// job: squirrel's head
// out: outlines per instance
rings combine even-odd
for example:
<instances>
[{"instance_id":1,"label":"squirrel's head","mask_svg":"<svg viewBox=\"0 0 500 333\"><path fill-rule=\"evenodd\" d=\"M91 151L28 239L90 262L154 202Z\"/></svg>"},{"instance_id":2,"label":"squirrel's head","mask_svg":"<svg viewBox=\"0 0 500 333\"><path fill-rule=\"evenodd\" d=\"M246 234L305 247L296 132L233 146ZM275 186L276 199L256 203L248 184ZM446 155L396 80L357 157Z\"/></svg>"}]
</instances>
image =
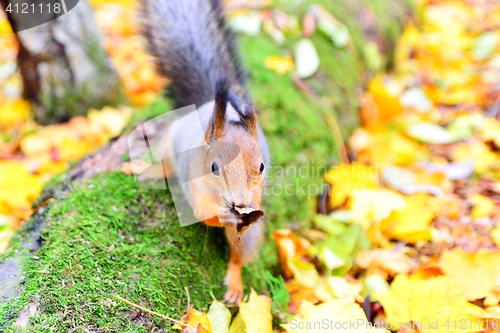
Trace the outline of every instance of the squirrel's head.
<instances>
[{"instance_id":1,"label":"squirrel's head","mask_svg":"<svg viewBox=\"0 0 500 333\"><path fill-rule=\"evenodd\" d=\"M251 203L253 197L261 191L263 186L266 166L258 144L257 131L257 121L256 114L249 99L241 100L230 92L230 83L227 78L221 77L216 84L215 105L213 115L205 134L205 138L208 144L208 157L205 164L211 175L211 186L217 190L228 206L233 207L248 207Z\"/></svg>"}]
</instances>

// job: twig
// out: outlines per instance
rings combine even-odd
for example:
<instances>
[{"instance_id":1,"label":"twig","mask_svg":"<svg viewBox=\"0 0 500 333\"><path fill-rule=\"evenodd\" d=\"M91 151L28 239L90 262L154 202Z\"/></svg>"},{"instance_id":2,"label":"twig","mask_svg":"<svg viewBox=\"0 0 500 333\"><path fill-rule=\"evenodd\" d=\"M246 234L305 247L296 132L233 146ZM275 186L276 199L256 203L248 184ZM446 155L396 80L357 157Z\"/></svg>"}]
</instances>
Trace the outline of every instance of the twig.
<instances>
[{"instance_id":1,"label":"twig","mask_svg":"<svg viewBox=\"0 0 500 333\"><path fill-rule=\"evenodd\" d=\"M188 289L188 287L184 287L184 288L186 292L188 304L188 311L190 307L190 297Z\"/></svg>"},{"instance_id":2,"label":"twig","mask_svg":"<svg viewBox=\"0 0 500 333\"><path fill-rule=\"evenodd\" d=\"M348 164L350 164L345 144L342 137L338 124L335 118L329 112L325 112L325 115L326 121L332 131L337 145L337 149L339 150L343 163Z\"/></svg>"},{"instance_id":3,"label":"twig","mask_svg":"<svg viewBox=\"0 0 500 333\"><path fill-rule=\"evenodd\" d=\"M23 221L26 220L32 216L36 213L43 207L52 201L53 201L53 198L48 198L48 199L44 201L36 207L32 209L23 217Z\"/></svg>"},{"instance_id":4,"label":"twig","mask_svg":"<svg viewBox=\"0 0 500 333\"><path fill-rule=\"evenodd\" d=\"M116 298L121 301L127 304L137 308L150 314L158 316L162 318L170 321L183 326L189 327L194 329L195 328L191 326L181 322L169 317L145 308L138 305L129 301L126 299L118 295L115 295Z\"/></svg>"}]
</instances>

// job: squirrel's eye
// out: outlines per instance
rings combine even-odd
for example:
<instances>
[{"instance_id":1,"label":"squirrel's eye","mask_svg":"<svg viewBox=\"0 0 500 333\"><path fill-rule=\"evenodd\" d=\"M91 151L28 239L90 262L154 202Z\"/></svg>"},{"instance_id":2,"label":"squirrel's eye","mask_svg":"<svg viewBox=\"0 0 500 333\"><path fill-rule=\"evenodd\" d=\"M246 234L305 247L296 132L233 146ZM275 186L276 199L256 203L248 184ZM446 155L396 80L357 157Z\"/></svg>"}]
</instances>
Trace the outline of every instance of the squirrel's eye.
<instances>
[{"instance_id":1,"label":"squirrel's eye","mask_svg":"<svg viewBox=\"0 0 500 333\"><path fill-rule=\"evenodd\" d=\"M211 166L211 171L214 175L218 177L219 175L219 168L217 164L215 163L217 162L213 162Z\"/></svg>"},{"instance_id":2,"label":"squirrel's eye","mask_svg":"<svg viewBox=\"0 0 500 333\"><path fill-rule=\"evenodd\" d=\"M260 175L264 170L265 167L263 162L262 164L261 162L259 171Z\"/></svg>"}]
</instances>

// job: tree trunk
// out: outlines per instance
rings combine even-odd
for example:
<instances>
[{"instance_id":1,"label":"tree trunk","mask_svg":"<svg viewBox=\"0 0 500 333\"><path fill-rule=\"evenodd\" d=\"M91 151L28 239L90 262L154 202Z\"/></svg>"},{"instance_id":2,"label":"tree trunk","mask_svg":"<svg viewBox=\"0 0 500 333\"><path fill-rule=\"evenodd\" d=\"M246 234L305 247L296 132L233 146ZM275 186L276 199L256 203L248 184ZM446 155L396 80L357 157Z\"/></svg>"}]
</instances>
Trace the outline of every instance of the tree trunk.
<instances>
[{"instance_id":1,"label":"tree trunk","mask_svg":"<svg viewBox=\"0 0 500 333\"><path fill-rule=\"evenodd\" d=\"M75 115L86 113L89 108L100 108L106 105L114 105L123 100L123 93L120 86L118 77L107 55L102 46L101 39L98 29L93 17L92 9L86 0L80 0L76 6L64 14L40 25L27 29L25 28L40 17L16 15L15 7L16 0L0 0L19 43L18 63L24 84L23 97L32 102L34 106L35 116L38 121L44 124L64 121ZM35 9L40 5L38 0L27 0L28 5L34 4ZM6 11L10 3L10 11Z\"/></svg>"}]
</instances>

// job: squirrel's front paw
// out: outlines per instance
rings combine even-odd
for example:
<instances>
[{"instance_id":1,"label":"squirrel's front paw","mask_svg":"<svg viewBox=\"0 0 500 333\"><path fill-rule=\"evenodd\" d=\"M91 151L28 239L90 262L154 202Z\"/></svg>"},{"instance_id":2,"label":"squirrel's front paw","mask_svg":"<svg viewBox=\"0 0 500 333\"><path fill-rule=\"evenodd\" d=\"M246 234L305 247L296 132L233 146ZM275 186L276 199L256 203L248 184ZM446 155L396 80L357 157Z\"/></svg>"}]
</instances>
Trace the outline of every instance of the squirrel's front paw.
<instances>
[{"instance_id":1,"label":"squirrel's front paw","mask_svg":"<svg viewBox=\"0 0 500 333\"><path fill-rule=\"evenodd\" d=\"M219 221L222 225L227 226L236 226L239 222L239 217L231 210L227 208L225 208L218 214Z\"/></svg>"},{"instance_id":2,"label":"squirrel's front paw","mask_svg":"<svg viewBox=\"0 0 500 333\"><path fill-rule=\"evenodd\" d=\"M243 292L242 291L238 291L232 290L228 288L224 295L224 301L225 303L230 304L239 305L239 304L242 300L243 296Z\"/></svg>"}]
</instances>

